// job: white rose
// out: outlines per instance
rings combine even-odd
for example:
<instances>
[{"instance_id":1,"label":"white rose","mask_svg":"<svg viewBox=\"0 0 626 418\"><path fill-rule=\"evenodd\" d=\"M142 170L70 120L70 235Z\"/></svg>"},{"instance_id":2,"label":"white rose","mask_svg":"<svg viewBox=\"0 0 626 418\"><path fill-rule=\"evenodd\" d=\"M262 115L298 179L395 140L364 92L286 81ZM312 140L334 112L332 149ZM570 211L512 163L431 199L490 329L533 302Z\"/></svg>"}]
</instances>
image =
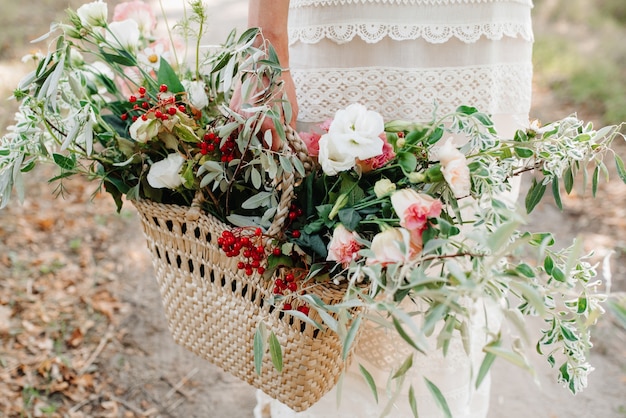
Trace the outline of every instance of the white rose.
<instances>
[{"instance_id":1,"label":"white rose","mask_svg":"<svg viewBox=\"0 0 626 418\"><path fill-rule=\"evenodd\" d=\"M321 137L319 141L319 152L318 159L324 172L329 175L335 175L339 172L348 170L354 167L356 159L365 160L382 154L384 143L380 136L384 131L384 122L382 116L376 112L370 111L360 104L353 104L336 112L335 116L328 129L328 133Z\"/></svg>"},{"instance_id":2,"label":"white rose","mask_svg":"<svg viewBox=\"0 0 626 418\"><path fill-rule=\"evenodd\" d=\"M445 179L456 198L460 198L468 196L470 193L471 187L470 172L464 155L463 158L454 159L450 161L446 165L442 165L441 171Z\"/></svg>"},{"instance_id":3,"label":"white rose","mask_svg":"<svg viewBox=\"0 0 626 418\"><path fill-rule=\"evenodd\" d=\"M367 260L367 264L381 264L384 266L391 263L401 263L407 261L410 255L403 251L402 246L406 251L410 248L408 231L402 228L389 228L375 235L372 240L370 249L375 255Z\"/></svg>"},{"instance_id":4,"label":"white rose","mask_svg":"<svg viewBox=\"0 0 626 418\"><path fill-rule=\"evenodd\" d=\"M101 1L95 1L97 2L88 3L83 5L76 10L76 12L80 19L83 26L87 27L94 26L99 26L103 27L106 26L108 13L107 4Z\"/></svg>"},{"instance_id":5,"label":"white rose","mask_svg":"<svg viewBox=\"0 0 626 418\"><path fill-rule=\"evenodd\" d=\"M145 121L140 117L130 126L129 131L131 138L137 142L146 143L158 135L160 130L161 122L159 119L149 118Z\"/></svg>"},{"instance_id":6,"label":"white rose","mask_svg":"<svg viewBox=\"0 0 626 418\"><path fill-rule=\"evenodd\" d=\"M188 96L189 102L195 109L201 110L208 106L209 102L208 97L206 91L206 84L202 81L196 81L184 80L182 84L183 84Z\"/></svg>"},{"instance_id":7,"label":"white rose","mask_svg":"<svg viewBox=\"0 0 626 418\"><path fill-rule=\"evenodd\" d=\"M337 143L333 140L329 134L325 134L320 139L318 143L319 147L318 161L319 161L325 174L330 175L336 175L340 172L349 170L355 166L356 162L355 157L349 154L343 153L336 147Z\"/></svg>"},{"instance_id":8,"label":"white rose","mask_svg":"<svg viewBox=\"0 0 626 418\"><path fill-rule=\"evenodd\" d=\"M454 144L452 137L442 145L436 149L431 159L439 160L441 164L441 172L453 193L456 198L461 198L469 195L471 187L470 173L465 155L458 150Z\"/></svg>"},{"instance_id":9,"label":"white rose","mask_svg":"<svg viewBox=\"0 0 626 418\"><path fill-rule=\"evenodd\" d=\"M113 22L108 26L108 30L105 37L108 43L113 47L119 49L134 50L138 47L140 40L140 31L137 22L131 19L117 22Z\"/></svg>"},{"instance_id":10,"label":"white rose","mask_svg":"<svg viewBox=\"0 0 626 418\"><path fill-rule=\"evenodd\" d=\"M177 153L171 153L166 159L156 162L151 166L147 176L148 183L154 188L165 188L174 189L180 186L184 180L179 173L185 160L184 157Z\"/></svg>"}]
</instances>

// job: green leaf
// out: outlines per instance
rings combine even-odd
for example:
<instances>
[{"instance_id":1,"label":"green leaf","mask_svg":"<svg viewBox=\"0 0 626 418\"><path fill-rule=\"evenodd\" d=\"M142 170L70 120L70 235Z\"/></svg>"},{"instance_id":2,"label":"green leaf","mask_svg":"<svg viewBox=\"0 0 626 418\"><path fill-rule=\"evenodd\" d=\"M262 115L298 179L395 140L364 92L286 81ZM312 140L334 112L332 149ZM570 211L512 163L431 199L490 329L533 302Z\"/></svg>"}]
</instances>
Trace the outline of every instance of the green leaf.
<instances>
[{"instance_id":1,"label":"green leaf","mask_svg":"<svg viewBox=\"0 0 626 418\"><path fill-rule=\"evenodd\" d=\"M587 298L583 297L580 297L578 300L577 311L578 314L582 314L586 312L587 311L588 303Z\"/></svg>"},{"instance_id":2,"label":"green leaf","mask_svg":"<svg viewBox=\"0 0 626 418\"><path fill-rule=\"evenodd\" d=\"M529 265L525 263L522 263L517 266L516 266L515 270L523 275L528 278L533 278L535 277L535 273L533 269Z\"/></svg>"},{"instance_id":3,"label":"green leaf","mask_svg":"<svg viewBox=\"0 0 626 418\"><path fill-rule=\"evenodd\" d=\"M420 348L406 332L397 318L393 317L392 319L393 323L394 326L399 335L411 346L418 351L424 353L423 349Z\"/></svg>"},{"instance_id":4,"label":"green leaf","mask_svg":"<svg viewBox=\"0 0 626 418\"><path fill-rule=\"evenodd\" d=\"M565 339L569 340L574 342L579 340L578 338L572 331L565 327L561 325L560 327L561 333Z\"/></svg>"},{"instance_id":5,"label":"green leaf","mask_svg":"<svg viewBox=\"0 0 626 418\"><path fill-rule=\"evenodd\" d=\"M626 182L626 169L624 163L622 159L619 155L615 154L615 161L618 174L621 179L625 184Z\"/></svg>"},{"instance_id":6,"label":"green leaf","mask_svg":"<svg viewBox=\"0 0 626 418\"><path fill-rule=\"evenodd\" d=\"M567 167L569 168L564 172L563 182L564 180L565 189L568 195L569 194L570 194L573 189L574 183L574 179L573 172L571 167Z\"/></svg>"},{"instance_id":7,"label":"green leaf","mask_svg":"<svg viewBox=\"0 0 626 418\"><path fill-rule=\"evenodd\" d=\"M491 127L494 125L493 122L487 114L480 112L478 112L473 114L473 115L480 123L486 127Z\"/></svg>"},{"instance_id":8,"label":"green leaf","mask_svg":"<svg viewBox=\"0 0 626 418\"><path fill-rule=\"evenodd\" d=\"M426 385L444 414L445 418L452 418L452 415L448 405L442 393L436 385L432 382L426 378L424 378Z\"/></svg>"},{"instance_id":9,"label":"green leaf","mask_svg":"<svg viewBox=\"0 0 626 418\"><path fill-rule=\"evenodd\" d=\"M444 129L440 127L437 127L433 132L427 139L427 144L432 145L436 143L442 138L444 133Z\"/></svg>"},{"instance_id":10,"label":"green leaf","mask_svg":"<svg viewBox=\"0 0 626 418\"><path fill-rule=\"evenodd\" d=\"M551 275L554 267L554 262L552 258L549 255L545 257L544 262L544 268L547 274Z\"/></svg>"},{"instance_id":11,"label":"green leaf","mask_svg":"<svg viewBox=\"0 0 626 418\"><path fill-rule=\"evenodd\" d=\"M486 376L487 376L489 371L495 360L496 356L494 353L487 352L481 364L474 388L478 389ZM488 344L491 346L499 346L500 341L496 341L496 342Z\"/></svg>"},{"instance_id":12,"label":"green leaf","mask_svg":"<svg viewBox=\"0 0 626 418\"><path fill-rule=\"evenodd\" d=\"M395 379L405 375L408 370L413 366L413 354L410 354L403 363L393 376L392 379Z\"/></svg>"},{"instance_id":13,"label":"green leaf","mask_svg":"<svg viewBox=\"0 0 626 418\"><path fill-rule=\"evenodd\" d=\"M360 364L359 365L359 369L374 396L376 403L378 403L378 394L377 387L373 378L371 374Z\"/></svg>"},{"instance_id":14,"label":"green leaf","mask_svg":"<svg viewBox=\"0 0 626 418\"><path fill-rule=\"evenodd\" d=\"M554 267L552 270L551 275L554 279L560 282L565 282L566 280L565 275L563 271L557 267Z\"/></svg>"},{"instance_id":15,"label":"green leaf","mask_svg":"<svg viewBox=\"0 0 626 418\"><path fill-rule=\"evenodd\" d=\"M517 142L528 142L528 136L524 130L517 130L514 136L514 141Z\"/></svg>"},{"instance_id":16,"label":"green leaf","mask_svg":"<svg viewBox=\"0 0 626 418\"><path fill-rule=\"evenodd\" d=\"M101 53L103 57L107 62L111 62L130 67L136 66L137 62L128 52L120 50L119 51L121 55L107 53L102 50L101 49Z\"/></svg>"},{"instance_id":17,"label":"green leaf","mask_svg":"<svg viewBox=\"0 0 626 418\"><path fill-rule=\"evenodd\" d=\"M339 220L348 230L353 231L356 229L359 223L362 219L362 216L355 209L350 207L351 208L346 208L342 209L338 212Z\"/></svg>"},{"instance_id":18,"label":"green leaf","mask_svg":"<svg viewBox=\"0 0 626 418\"><path fill-rule=\"evenodd\" d=\"M417 403L414 389L412 385L410 385L408 394L410 407L413 414L414 418L419 418L417 406Z\"/></svg>"},{"instance_id":19,"label":"green leaf","mask_svg":"<svg viewBox=\"0 0 626 418\"><path fill-rule=\"evenodd\" d=\"M546 190L546 186L542 183L538 182L534 178L525 199L525 205L527 213L531 213L537 205L541 200Z\"/></svg>"},{"instance_id":20,"label":"green leaf","mask_svg":"<svg viewBox=\"0 0 626 418\"><path fill-rule=\"evenodd\" d=\"M523 147L515 147L514 150L516 154L519 158L530 158L534 155L534 151L531 149Z\"/></svg>"},{"instance_id":21,"label":"green leaf","mask_svg":"<svg viewBox=\"0 0 626 418\"><path fill-rule=\"evenodd\" d=\"M417 158L413 153L407 152L400 152L397 156L398 163L402 169L406 173L410 173L415 171L418 163Z\"/></svg>"},{"instance_id":22,"label":"green leaf","mask_svg":"<svg viewBox=\"0 0 626 418\"><path fill-rule=\"evenodd\" d=\"M560 373L564 380L569 382L570 381L570 377L568 371L568 364L566 361L559 369Z\"/></svg>"},{"instance_id":23,"label":"green leaf","mask_svg":"<svg viewBox=\"0 0 626 418\"><path fill-rule=\"evenodd\" d=\"M501 226L488 237L487 243L492 251L500 251L507 246L512 236L520 225L516 222L508 222Z\"/></svg>"},{"instance_id":24,"label":"green leaf","mask_svg":"<svg viewBox=\"0 0 626 418\"><path fill-rule=\"evenodd\" d=\"M283 368L282 347L281 349L280 343L277 338L273 331L271 331L269 339L269 348L272 362L278 372L282 372Z\"/></svg>"},{"instance_id":25,"label":"green leaf","mask_svg":"<svg viewBox=\"0 0 626 418\"><path fill-rule=\"evenodd\" d=\"M600 167L596 165L592 178L592 195L595 199L596 196L599 182L600 171Z\"/></svg>"},{"instance_id":26,"label":"green leaf","mask_svg":"<svg viewBox=\"0 0 626 418\"><path fill-rule=\"evenodd\" d=\"M76 162L74 158L67 157L63 155L55 153L54 152L53 157L54 161L61 169L70 171L75 169L76 165Z\"/></svg>"},{"instance_id":27,"label":"green leaf","mask_svg":"<svg viewBox=\"0 0 626 418\"><path fill-rule=\"evenodd\" d=\"M563 208L563 207L560 194L560 188L559 183L557 178L555 178L552 182L552 190L554 199L557 206L562 212Z\"/></svg>"},{"instance_id":28,"label":"green leaf","mask_svg":"<svg viewBox=\"0 0 626 418\"><path fill-rule=\"evenodd\" d=\"M157 80L159 84L163 84L167 85L169 92L174 93L181 93L185 91L185 90L179 78L174 70L168 62L163 58L160 62L160 66L158 72Z\"/></svg>"},{"instance_id":29,"label":"green leaf","mask_svg":"<svg viewBox=\"0 0 626 418\"><path fill-rule=\"evenodd\" d=\"M265 352L266 328L264 323L260 322L255 332L253 344L254 356L254 360L255 370L258 375L261 375L262 369L262 364L264 352Z\"/></svg>"},{"instance_id":30,"label":"green leaf","mask_svg":"<svg viewBox=\"0 0 626 418\"><path fill-rule=\"evenodd\" d=\"M459 113L467 115L471 115L478 112L478 111L475 107L467 106L459 106L456 110L457 113Z\"/></svg>"},{"instance_id":31,"label":"green leaf","mask_svg":"<svg viewBox=\"0 0 626 418\"><path fill-rule=\"evenodd\" d=\"M36 160L32 159L34 160L30 160L27 164L20 168L20 170L22 173L26 173L31 171L36 165Z\"/></svg>"},{"instance_id":32,"label":"green leaf","mask_svg":"<svg viewBox=\"0 0 626 418\"><path fill-rule=\"evenodd\" d=\"M487 345L482 349L488 353L491 353L510 362L518 367L529 370L529 366L523 357L519 354L502 348L494 345Z\"/></svg>"},{"instance_id":33,"label":"green leaf","mask_svg":"<svg viewBox=\"0 0 626 418\"><path fill-rule=\"evenodd\" d=\"M359 314L355 319L351 325L343 344L343 348L342 357L344 360L348 358L351 348L360 326L362 318Z\"/></svg>"}]
</instances>

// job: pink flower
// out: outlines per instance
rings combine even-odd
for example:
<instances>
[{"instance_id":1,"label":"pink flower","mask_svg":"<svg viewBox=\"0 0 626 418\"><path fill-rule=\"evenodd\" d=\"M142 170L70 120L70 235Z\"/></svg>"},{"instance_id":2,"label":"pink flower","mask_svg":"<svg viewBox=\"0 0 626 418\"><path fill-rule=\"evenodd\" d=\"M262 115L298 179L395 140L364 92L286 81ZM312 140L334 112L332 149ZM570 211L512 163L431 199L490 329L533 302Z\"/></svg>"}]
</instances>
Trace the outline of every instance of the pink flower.
<instances>
[{"instance_id":1,"label":"pink flower","mask_svg":"<svg viewBox=\"0 0 626 418\"><path fill-rule=\"evenodd\" d=\"M148 4L141 0L133 0L118 4L114 10L113 21L125 21L123 20L131 19L137 22L141 35L147 38L156 26L157 23L155 15L152 9Z\"/></svg>"},{"instance_id":2,"label":"pink flower","mask_svg":"<svg viewBox=\"0 0 626 418\"><path fill-rule=\"evenodd\" d=\"M327 260L339 263L345 268L350 264L350 262L358 258L358 252L361 247L357 240L359 237L357 233L353 231L351 232L341 224L338 224L333 232L333 236L328 246L328 253Z\"/></svg>"},{"instance_id":3,"label":"pink flower","mask_svg":"<svg viewBox=\"0 0 626 418\"><path fill-rule=\"evenodd\" d=\"M395 192L391 196L392 205L396 213L400 219L400 225L409 230L412 234L419 233L420 238L424 229L426 229L428 222L428 218L438 217L441 213L442 207L442 202L428 195L419 193L409 187Z\"/></svg>"},{"instance_id":4,"label":"pink flower","mask_svg":"<svg viewBox=\"0 0 626 418\"><path fill-rule=\"evenodd\" d=\"M456 198L461 198L469 195L471 190L471 182L469 169L465 155L458 150L455 145L451 137L442 145L432 150L430 158L435 161L439 160L441 164L441 171L445 179Z\"/></svg>"},{"instance_id":5,"label":"pink flower","mask_svg":"<svg viewBox=\"0 0 626 418\"><path fill-rule=\"evenodd\" d=\"M400 228L389 228L375 235L372 241L370 250L374 253L374 257L367 260L367 264L380 264L384 266L391 264L406 262L420 253L422 249L421 238L415 242L411 234L406 229Z\"/></svg>"},{"instance_id":6,"label":"pink flower","mask_svg":"<svg viewBox=\"0 0 626 418\"><path fill-rule=\"evenodd\" d=\"M313 157L317 157L319 154L319 142L321 135L315 132L300 132L299 135L302 141L303 141L307 148L309 156Z\"/></svg>"},{"instance_id":7,"label":"pink flower","mask_svg":"<svg viewBox=\"0 0 626 418\"><path fill-rule=\"evenodd\" d=\"M321 124L319 126L323 131L328 132L333 121L333 119L331 118L329 118Z\"/></svg>"},{"instance_id":8,"label":"pink flower","mask_svg":"<svg viewBox=\"0 0 626 418\"><path fill-rule=\"evenodd\" d=\"M364 173L381 168L394 158L396 155L394 151L393 146L387 141L386 134L382 133L380 137L383 141L382 153L378 155L363 161L358 160L357 164L361 167L361 169Z\"/></svg>"}]
</instances>

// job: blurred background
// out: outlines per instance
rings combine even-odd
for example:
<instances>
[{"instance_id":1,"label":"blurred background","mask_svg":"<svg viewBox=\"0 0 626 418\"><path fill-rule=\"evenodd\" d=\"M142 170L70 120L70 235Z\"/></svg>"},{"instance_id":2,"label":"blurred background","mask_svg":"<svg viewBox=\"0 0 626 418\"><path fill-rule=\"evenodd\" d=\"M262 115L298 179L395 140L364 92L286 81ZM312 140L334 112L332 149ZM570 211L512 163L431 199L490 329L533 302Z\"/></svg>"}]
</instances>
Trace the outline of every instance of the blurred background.
<instances>
[{"instance_id":1,"label":"blurred background","mask_svg":"<svg viewBox=\"0 0 626 418\"><path fill-rule=\"evenodd\" d=\"M129 204L117 215L108 196L92 196L95 186L78 179L68 183L66 199L53 199L54 185L46 184L49 172L43 167L28 175L27 196L22 206L15 201L0 213L0 417L141 417L146 416L240 418L253 416L254 390L173 344L168 334L147 250L134 209ZM549 121L576 112L580 118L599 124L626 122L626 0L535 0L534 17L536 39L534 56L535 76L533 118ZM575 397L553 382L555 374L544 370L534 377L500 361L495 367L491 417L626 417L626 332L617 313L603 317L594 331L595 346L590 360L597 370L590 376L590 388ZM613 291L626 291L626 187L615 179L602 185L597 201L579 190L564 200L564 212L547 203L537 208L531 228L556 230L558 239L564 242L583 234L587 250L596 250L598 262L612 251ZM32 63L22 62L23 55L46 48L46 43L29 43L48 30L51 21L64 18L64 8L81 6L82 1L32 0L25 2L3 2L0 17L0 132L7 130L17 106L15 102L7 99L22 76L31 70ZM233 27L244 29L247 0L205 0L214 19L207 42L219 43ZM156 11L162 6L172 24L180 17L182 0L163 0L161 5L154 1ZM626 156L624 141L616 148ZM119 1L109 1L110 9Z\"/></svg>"}]
</instances>

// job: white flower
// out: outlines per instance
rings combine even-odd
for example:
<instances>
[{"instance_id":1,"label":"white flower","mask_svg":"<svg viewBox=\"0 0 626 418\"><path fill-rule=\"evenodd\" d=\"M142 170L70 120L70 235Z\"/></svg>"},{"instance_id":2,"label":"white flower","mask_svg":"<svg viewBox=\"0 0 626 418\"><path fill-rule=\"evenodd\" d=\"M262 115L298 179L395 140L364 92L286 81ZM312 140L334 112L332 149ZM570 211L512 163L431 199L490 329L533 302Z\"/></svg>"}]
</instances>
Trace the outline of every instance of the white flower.
<instances>
[{"instance_id":1,"label":"white flower","mask_svg":"<svg viewBox=\"0 0 626 418\"><path fill-rule=\"evenodd\" d=\"M147 47L137 54L137 59L139 63L143 65L144 69L152 69L157 70L160 66L161 59L164 58L165 50L164 45L160 43L156 43L151 46Z\"/></svg>"},{"instance_id":2,"label":"white flower","mask_svg":"<svg viewBox=\"0 0 626 418\"><path fill-rule=\"evenodd\" d=\"M465 155L458 150L454 144L452 138L449 138L444 144L436 148L431 156L431 159L440 161L441 165L441 172L453 193L456 198L461 198L469 195L471 187L470 173Z\"/></svg>"},{"instance_id":3,"label":"white flower","mask_svg":"<svg viewBox=\"0 0 626 418\"><path fill-rule=\"evenodd\" d=\"M90 66L91 71L95 74L100 75L107 78L112 81L115 79L115 74L111 68L105 63L101 61L94 61Z\"/></svg>"},{"instance_id":4,"label":"white flower","mask_svg":"<svg viewBox=\"0 0 626 418\"><path fill-rule=\"evenodd\" d=\"M341 150L337 148L337 142L333 140L329 134L325 134L320 139L318 143L319 145L319 150L318 159L325 174L330 175L336 175L340 172L349 170L355 166L356 161L354 156L341 152Z\"/></svg>"},{"instance_id":5,"label":"white flower","mask_svg":"<svg viewBox=\"0 0 626 418\"><path fill-rule=\"evenodd\" d=\"M206 91L206 84L202 81L196 81L184 80L182 83L188 95L188 99L190 104L196 109L201 110L208 106L209 102L208 97Z\"/></svg>"},{"instance_id":6,"label":"white flower","mask_svg":"<svg viewBox=\"0 0 626 418\"><path fill-rule=\"evenodd\" d=\"M106 26L108 13L107 4L101 1L95 1L97 2L88 3L83 5L76 10L76 12L80 19L83 26L87 27L94 26L99 26L103 27Z\"/></svg>"},{"instance_id":7,"label":"white flower","mask_svg":"<svg viewBox=\"0 0 626 418\"><path fill-rule=\"evenodd\" d=\"M159 119L151 118L144 120L140 117L130 126L129 131L131 138L138 142L146 143L158 135L161 126L161 122Z\"/></svg>"},{"instance_id":8,"label":"white flower","mask_svg":"<svg viewBox=\"0 0 626 418\"><path fill-rule=\"evenodd\" d=\"M139 44L140 40L140 31L137 22L131 19L121 21L113 22L108 26L108 30L106 34L106 41L113 47L119 49L135 50Z\"/></svg>"},{"instance_id":9,"label":"white flower","mask_svg":"<svg viewBox=\"0 0 626 418\"><path fill-rule=\"evenodd\" d=\"M408 231L402 228L389 228L379 233L373 237L370 248L374 255L372 258L368 258L366 264L382 264L383 266L394 263L402 263L408 261L410 257L409 251L411 248Z\"/></svg>"},{"instance_id":10,"label":"white flower","mask_svg":"<svg viewBox=\"0 0 626 418\"><path fill-rule=\"evenodd\" d=\"M365 160L382 154L384 142L380 137L384 130L384 121L380 113L369 111L362 105L355 103L344 109L339 110L331 123L327 134L322 137L319 142L320 150L318 158L325 173L329 175L335 175L340 171L345 171L354 167L356 159Z\"/></svg>"},{"instance_id":11,"label":"white flower","mask_svg":"<svg viewBox=\"0 0 626 418\"><path fill-rule=\"evenodd\" d=\"M171 153L166 159L156 162L151 166L147 176L147 180L151 187L156 188L165 188L174 189L180 186L184 180L179 173L185 160L184 157L177 153Z\"/></svg>"}]
</instances>

